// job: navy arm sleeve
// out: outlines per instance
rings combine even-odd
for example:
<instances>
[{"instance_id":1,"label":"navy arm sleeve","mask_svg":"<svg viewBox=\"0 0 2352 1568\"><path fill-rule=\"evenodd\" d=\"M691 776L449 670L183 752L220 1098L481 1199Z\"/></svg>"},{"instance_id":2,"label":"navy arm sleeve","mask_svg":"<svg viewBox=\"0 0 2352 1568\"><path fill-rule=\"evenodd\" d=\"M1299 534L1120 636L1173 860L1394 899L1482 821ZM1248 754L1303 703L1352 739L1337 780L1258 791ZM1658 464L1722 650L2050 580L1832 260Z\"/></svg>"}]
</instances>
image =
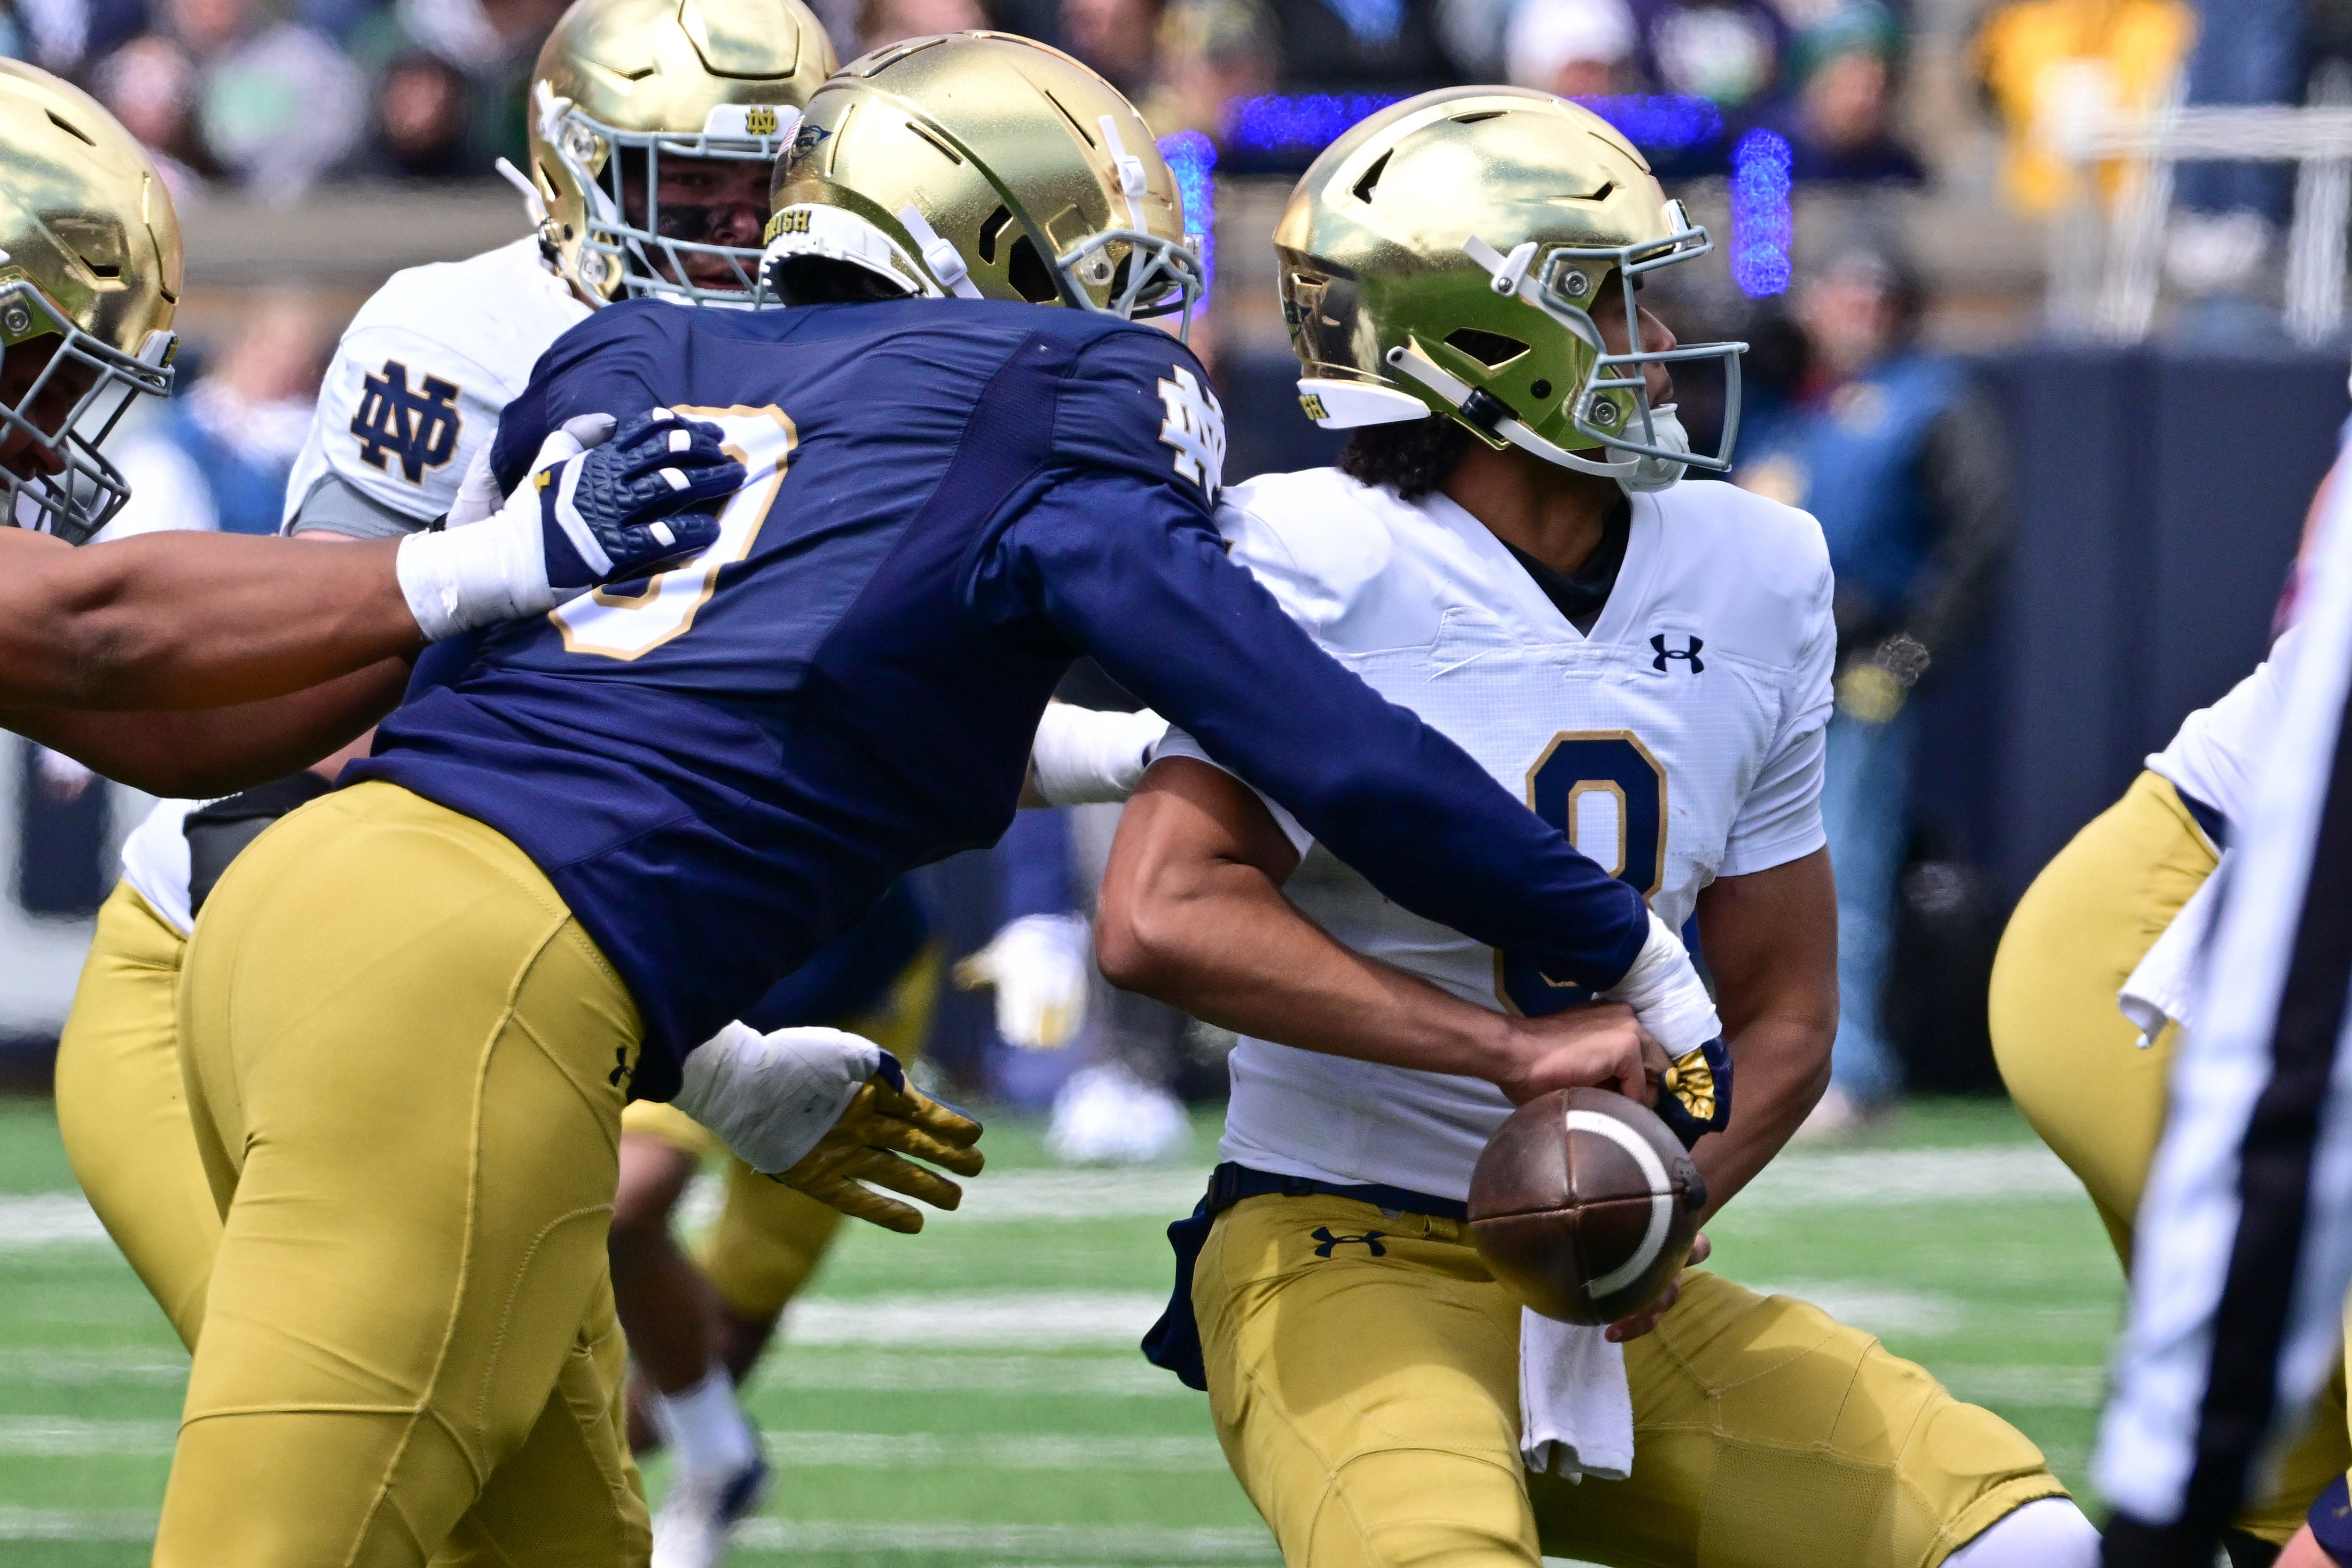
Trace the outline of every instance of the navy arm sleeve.
<instances>
[{"instance_id":1,"label":"navy arm sleeve","mask_svg":"<svg viewBox=\"0 0 2352 1568\"><path fill-rule=\"evenodd\" d=\"M676 309L650 300L608 305L560 336L541 356L526 386L502 411L491 450L490 466L503 494L520 483L545 437L572 416L604 412L625 421L663 404L654 386L664 379L660 366L671 357L672 333L663 329L681 326ZM654 312L669 310L669 321Z\"/></svg>"},{"instance_id":2,"label":"navy arm sleeve","mask_svg":"<svg viewBox=\"0 0 2352 1568\"><path fill-rule=\"evenodd\" d=\"M1486 943L1537 959L1548 972L1599 991L1621 980L1648 936L1645 903L1495 782L1464 750L1327 656L1246 571L1230 562L1210 520L1223 439L1212 400L1189 354L1159 334L1134 331L1099 340L1076 363L1059 396L1055 466L1002 535L990 567L1068 643L1092 655L1113 679L1197 738L1208 753L1281 802L1318 839L1398 903Z\"/></svg>"}]
</instances>

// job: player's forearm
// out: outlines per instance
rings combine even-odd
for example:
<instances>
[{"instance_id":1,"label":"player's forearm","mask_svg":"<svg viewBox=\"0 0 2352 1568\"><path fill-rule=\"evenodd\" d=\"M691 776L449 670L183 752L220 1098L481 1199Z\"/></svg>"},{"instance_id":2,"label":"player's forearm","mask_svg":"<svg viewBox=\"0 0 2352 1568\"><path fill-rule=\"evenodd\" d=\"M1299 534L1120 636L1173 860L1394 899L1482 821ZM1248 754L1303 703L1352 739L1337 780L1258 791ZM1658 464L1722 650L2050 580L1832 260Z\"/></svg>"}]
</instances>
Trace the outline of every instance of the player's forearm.
<instances>
[{"instance_id":1,"label":"player's forearm","mask_svg":"<svg viewBox=\"0 0 2352 1568\"><path fill-rule=\"evenodd\" d=\"M185 712L94 712L48 709L0 713L0 723L72 757L103 775L159 795L201 798L228 794L300 769L344 746L398 703L411 673L404 660L392 659L298 693L254 703Z\"/></svg>"},{"instance_id":2,"label":"player's forearm","mask_svg":"<svg viewBox=\"0 0 2352 1568\"><path fill-rule=\"evenodd\" d=\"M1178 876L1163 872L1143 884L1115 870L1106 880L1097 928L1097 957L1111 984L1151 996L1223 1028L1303 1049L1436 1072L1497 1079L1512 1066L1507 1019L1343 947L1306 920L1255 868L1228 862Z\"/></svg>"},{"instance_id":3,"label":"player's forearm","mask_svg":"<svg viewBox=\"0 0 2352 1568\"><path fill-rule=\"evenodd\" d=\"M24 535L0 577L0 700L19 708L72 708L119 710L212 708L259 700L310 687L415 651L424 640L396 578L394 541L327 550L287 541L167 531L78 549Z\"/></svg>"},{"instance_id":4,"label":"player's forearm","mask_svg":"<svg viewBox=\"0 0 2352 1568\"><path fill-rule=\"evenodd\" d=\"M1726 1042L1734 1060L1733 1110L1728 1127L1701 1140L1692 1152L1708 1185L1709 1205L1701 1221L1713 1216L1782 1150L1820 1099L1829 1081L1830 1043L1835 1029L1824 1030L1815 1019L1769 1017L1735 1032Z\"/></svg>"}]
</instances>

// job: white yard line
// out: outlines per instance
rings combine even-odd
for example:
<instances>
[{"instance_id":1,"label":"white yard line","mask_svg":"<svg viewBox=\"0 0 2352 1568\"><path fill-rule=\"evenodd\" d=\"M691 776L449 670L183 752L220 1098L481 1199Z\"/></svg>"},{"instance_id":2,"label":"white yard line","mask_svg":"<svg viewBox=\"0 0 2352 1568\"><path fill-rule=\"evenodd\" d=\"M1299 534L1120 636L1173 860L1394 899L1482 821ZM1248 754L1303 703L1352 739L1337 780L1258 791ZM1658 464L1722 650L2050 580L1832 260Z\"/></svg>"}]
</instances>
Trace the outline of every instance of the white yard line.
<instances>
[{"instance_id":1,"label":"white yard line","mask_svg":"<svg viewBox=\"0 0 2352 1568\"><path fill-rule=\"evenodd\" d=\"M110 1239L94 1212L79 1193L68 1192L0 1197L0 1250L18 1250L62 1245L110 1245Z\"/></svg>"},{"instance_id":2,"label":"white yard line","mask_svg":"<svg viewBox=\"0 0 2352 1568\"><path fill-rule=\"evenodd\" d=\"M189 1371L189 1357L177 1351L128 1347L97 1349L27 1348L0 1350L0 1382L76 1384L123 1382L184 1384Z\"/></svg>"},{"instance_id":3,"label":"white yard line","mask_svg":"<svg viewBox=\"0 0 2352 1568\"><path fill-rule=\"evenodd\" d=\"M1783 1294L1815 1305L1840 1321L1874 1334L1901 1333L1933 1335L1950 1333L1968 1317L1964 1303L1947 1296L1839 1281L1788 1281L1771 1284L1754 1284L1749 1287L1764 1294Z\"/></svg>"},{"instance_id":4,"label":"white yard line","mask_svg":"<svg viewBox=\"0 0 2352 1568\"><path fill-rule=\"evenodd\" d=\"M1956 1396L1972 1403L2038 1407L2098 1410L2106 1394L2106 1375L2104 1368L2058 1365L1962 1364L1938 1363L1930 1368Z\"/></svg>"},{"instance_id":5,"label":"white yard line","mask_svg":"<svg viewBox=\"0 0 2352 1568\"><path fill-rule=\"evenodd\" d=\"M1139 1355L1073 1357L1011 1352L990 1354L924 1353L885 1355L801 1354L789 1343L763 1363L754 1388L819 1392L940 1392L967 1394L1066 1394L1128 1396L1191 1396L1193 1393L1173 1376L1142 1361Z\"/></svg>"},{"instance_id":6,"label":"white yard line","mask_svg":"<svg viewBox=\"0 0 2352 1568\"><path fill-rule=\"evenodd\" d=\"M833 1466L875 1470L951 1468L1036 1470L1094 1470L1218 1472L1227 1468L1221 1448L1211 1436L1115 1436L1087 1434L992 1434L967 1436L930 1433L886 1434L768 1430L762 1434L771 1458L788 1469Z\"/></svg>"},{"instance_id":7,"label":"white yard line","mask_svg":"<svg viewBox=\"0 0 2352 1568\"><path fill-rule=\"evenodd\" d=\"M1134 1525L1000 1525L961 1522L913 1523L857 1523L790 1521L764 1518L750 1521L736 1538L737 1550L790 1553L882 1552L953 1553L962 1556L1038 1560L1065 1563L1099 1562L1185 1563L1271 1563L1278 1559L1268 1533L1259 1527L1179 1529Z\"/></svg>"},{"instance_id":8,"label":"white yard line","mask_svg":"<svg viewBox=\"0 0 2352 1568\"><path fill-rule=\"evenodd\" d=\"M169 1456L173 1449L177 1422L149 1420L91 1420L71 1416L0 1416L0 1455L27 1457Z\"/></svg>"},{"instance_id":9,"label":"white yard line","mask_svg":"<svg viewBox=\"0 0 2352 1568\"><path fill-rule=\"evenodd\" d=\"M1040 1291L910 1293L853 1300L818 1299L797 1301L789 1309L782 1332L787 1344L821 1345L870 1344L915 1347L1028 1349L1135 1345L1166 1305L1165 1296L1138 1292Z\"/></svg>"}]
</instances>

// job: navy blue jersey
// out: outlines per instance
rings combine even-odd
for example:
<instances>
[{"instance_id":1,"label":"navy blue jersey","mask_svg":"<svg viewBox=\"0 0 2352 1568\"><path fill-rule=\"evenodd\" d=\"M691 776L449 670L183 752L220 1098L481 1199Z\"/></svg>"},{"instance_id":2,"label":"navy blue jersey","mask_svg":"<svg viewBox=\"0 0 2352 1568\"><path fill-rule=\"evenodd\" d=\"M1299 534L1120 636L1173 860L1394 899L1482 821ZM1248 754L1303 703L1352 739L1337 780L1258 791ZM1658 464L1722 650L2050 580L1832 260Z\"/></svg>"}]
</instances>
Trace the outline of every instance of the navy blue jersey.
<instances>
[{"instance_id":1,"label":"navy blue jersey","mask_svg":"<svg viewBox=\"0 0 2352 1568\"><path fill-rule=\"evenodd\" d=\"M1205 376L1186 349L1153 328L1067 309L957 300L910 300L751 312L684 310L651 300L607 307L556 342L503 416L493 463L510 489L548 431L573 415L673 406L720 422L752 477L723 513L721 540L697 561L646 584L620 584L482 637L462 675L413 697L345 778L386 778L499 829L537 862L631 987L647 1030L635 1092L658 1100L675 1092L679 1058L866 910L911 868L996 839L1011 821L1036 721L1056 680L1082 652L1285 805L1330 848L1408 908L1595 987L1618 980L1646 937L1642 901L1497 786L1463 751L1326 657L1225 552L1211 521L1224 436Z\"/></svg>"}]
</instances>

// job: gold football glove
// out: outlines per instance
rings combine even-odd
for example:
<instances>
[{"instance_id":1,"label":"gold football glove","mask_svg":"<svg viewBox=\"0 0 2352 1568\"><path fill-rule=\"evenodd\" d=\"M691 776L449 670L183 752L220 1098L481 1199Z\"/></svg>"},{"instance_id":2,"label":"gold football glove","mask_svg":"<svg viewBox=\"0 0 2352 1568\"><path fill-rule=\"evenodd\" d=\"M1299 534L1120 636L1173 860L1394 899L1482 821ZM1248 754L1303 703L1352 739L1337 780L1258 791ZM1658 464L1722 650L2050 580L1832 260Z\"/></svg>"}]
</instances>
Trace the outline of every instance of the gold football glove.
<instances>
[{"instance_id":1,"label":"gold football glove","mask_svg":"<svg viewBox=\"0 0 2352 1568\"><path fill-rule=\"evenodd\" d=\"M962 1187L914 1161L919 1159L967 1178L981 1173L985 1158L976 1146L983 1129L977 1121L906 1082L892 1062L861 1086L838 1121L800 1161L772 1178L850 1215L902 1234L919 1233L925 1221L920 1210L862 1185L866 1181L948 1211L960 1206Z\"/></svg>"}]
</instances>

